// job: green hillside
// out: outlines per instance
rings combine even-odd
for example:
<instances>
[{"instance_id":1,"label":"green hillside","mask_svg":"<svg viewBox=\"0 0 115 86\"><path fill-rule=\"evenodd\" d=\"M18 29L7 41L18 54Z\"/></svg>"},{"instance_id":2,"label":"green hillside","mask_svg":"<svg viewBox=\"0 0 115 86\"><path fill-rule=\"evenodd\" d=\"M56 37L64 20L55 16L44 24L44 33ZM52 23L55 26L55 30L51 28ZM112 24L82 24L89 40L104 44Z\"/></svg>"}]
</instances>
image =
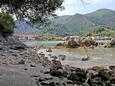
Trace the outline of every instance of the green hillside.
<instances>
[{"instance_id":1,"label":"green hillside","mask_svg":"<svg viewBox=\"0 0 115 86\"><path fill-rule=\"evenodd\" d=\"M88 18L88 19L96 24L102 24L102 25L110 27L115 28L115 11L107 9L100 9L96 11L85 15L84 16Z\"/></svg>"},{"instance_id":2,"label":"green hillside","mask_svg":"<svg viewBox=\"0 0 115 86\"><path fill-rule=\"evenodd\" d=\"M66 17L64 16L63 18L63 16L55 18L53 22L53 26L52 24L53 28L55 28L55 30L57 33L58 34L70 34L68 35L73 34L79 34L83 32L85 32L91 27L95 24L94 23L90 21L84 16L80 14L75 14L75 15Z\"/></svg>"},{"instance_id":3,"label":"green hillside","mask_svg":"<svg viewBox=\"0 0 115 86\"><path fill-rule=\"evenodd\" d=\"M100 9L94 12L83 15L79 14L72 15L58 16L54 18L50 19L51 25L50 24L48 29L44 28L46 29L40 29L40 31L38 27L38 30L35 31L36 33L47 34L45 33L49 34L64 35L85 35L94 34L92 35L96 34L94 35L98 34L102 34L99 32L101 28L103 34L104 33L107 31L111 33L108 34L113 34L115 31L115 11L107 9ZM30 29L29 29L29 31L32 31ZM33 30L32 33L34 32ZM26 29L22 29L24 30ZM18 31L17 29L16 31ZM24 32L26 31L22 31ZM30 33L32 32L30 32L28 32ZM105 29L102 29L103 28Z\"/></svg>"}]
</instances>

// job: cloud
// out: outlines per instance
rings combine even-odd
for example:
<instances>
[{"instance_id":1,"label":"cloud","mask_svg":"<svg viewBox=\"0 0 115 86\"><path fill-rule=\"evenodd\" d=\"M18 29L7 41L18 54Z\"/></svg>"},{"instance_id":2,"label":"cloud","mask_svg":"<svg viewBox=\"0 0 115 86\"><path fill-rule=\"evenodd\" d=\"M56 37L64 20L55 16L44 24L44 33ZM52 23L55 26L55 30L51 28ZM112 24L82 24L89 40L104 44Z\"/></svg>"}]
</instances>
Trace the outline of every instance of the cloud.
<instances>
[{"instance_id":1,"label":"cloud","mask_svg":"<svg viewBox=\"0 0 115 86\"><path fill-rule=\"evenodd\" d=\"M87 3L94 4L105 3L110 2L115 0L82 0Z\"/></svg>"},{"instance_id":2,"label":"cloud","mask_svg":"<svg viewBox=\"0 0 115 86\"><path fill-rule=\"evenodd\" d=\"M65 0L64 4L67 4L65 5L69 4L73 4L77 2L76 0Z\"/></svg>"},{"instance_id":3,"label":"cloud","mask_svg":"<svg viewBox=\"0 0 115 86\"><path fill-rule=\"evenodd\" d=\"M100 8L104 8L109 7L107 6L112 4L110 3L115 3L115 0L82 0L84 2L90 5L86 5L87 9L83 7L85 6L81 1L81 0L64 0L65 2L63 4L65 8L66 9L62 11L58 10L55 12L59 15L71 15L79 12L84 13L92 11Z\"/></svg>"},{"instance_id":4,"label":"cloud","mask_svg":"<svg viewBox=\"0 0 115 86\"><path fill-rule=\"evenodd\" d=\"M61 15L59 16L64 15L71 15L75 14L75 11L70 9L66 9L62 11L58 10L57 9L56 14Z\"/></svg>"}]
</instances>

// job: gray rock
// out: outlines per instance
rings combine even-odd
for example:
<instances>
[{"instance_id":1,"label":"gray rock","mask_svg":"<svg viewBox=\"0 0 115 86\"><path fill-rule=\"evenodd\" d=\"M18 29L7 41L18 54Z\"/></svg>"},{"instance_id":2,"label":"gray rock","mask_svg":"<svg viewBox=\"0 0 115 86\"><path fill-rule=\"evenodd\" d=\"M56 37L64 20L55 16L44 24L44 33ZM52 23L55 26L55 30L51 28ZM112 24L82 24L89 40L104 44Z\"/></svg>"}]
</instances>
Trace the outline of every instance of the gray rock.
<instances>
[{"instance_id":1,"label":"gray rock","mask_svg":"<svg viewBox=\"0 0 115 86\"><path fill-rule=\"evenodd\" d=\"M66 55L58 55L60 61L61 60L65 60L66 59Z\"/></svg>"},{"instance_id":2,"label":"gray rock","mask_svg":"<svg viewBox=\"0 0 115 86\"><path fill-rule=\"evenodd\" d=\"M20 64L25 64L25 61L23 60L21 60L17 63Z\"/></svg>"},{"instance_id":3,"label":"gray rock","mask_svg":"<svg viewBox=\"0 0 115 86\"><path fill-rule=\"evenodd\" d=\"M67 47L70 48L75 48L79 46L79 44L75 41L73 40L75 39L72 39L68 41Z\"/></svg>"},{"instance_id":4,"label":"gray rock","mask_svg":"<svg viewBox=\"0 0 115 86\"><path fill-rule=\"evenodd\" d=\"M35 63L31 63L30 66L31 67L36 67L36 64Z\"/></svg>"},{"instance_id":5,"label":"gray rock","mask_svg":"<svg viewBox=\"0 0 115 86\"><path fill-rule=\"evenodd\" d=\"M110 69L114 71L115 71L115 65L111 65L113 66L109 66L109 70Z\"/></svg>"},{"instance_id":6,"label":"gray rock","mask_svg":"<svg viewBox=\"0 0 115 86\"><path fill-rule=\"evenodd\" d=\"M62 69L58 69L60 70L50 70L50 74L53 76L58 76L56 77L64 76L64 73Z\"/></svg>"},{"instance_id":7,"label":"gray rock","mask_svg":"<svg viewBox=\"0 0 115 86\"><path fill-rule=\"evenodd\" d=\"M55 60L59 58L56 56L50 56L50 58L55 59Z\"/></svg>"},{"instance_id":8,"label":"gray rock","mask_svg":"<svg viewBox=\"0 0 115 86\"><path fill-rule=\"evenodd\" d=\"M43 86L56 86L54 82L46 81L42 81L41 84Z\"/></svg>"},{"instance_id":9,"label":"gray rock","mask_svg":"<svg viewBox=\"0 0 115 86\"><path fill-rule=\"evenodd\" d=\"M63 69L63 67L60 61L56 60L52 60L51 62L51 66L50 69L53 70Z\"/></svg>"}]
</instances>

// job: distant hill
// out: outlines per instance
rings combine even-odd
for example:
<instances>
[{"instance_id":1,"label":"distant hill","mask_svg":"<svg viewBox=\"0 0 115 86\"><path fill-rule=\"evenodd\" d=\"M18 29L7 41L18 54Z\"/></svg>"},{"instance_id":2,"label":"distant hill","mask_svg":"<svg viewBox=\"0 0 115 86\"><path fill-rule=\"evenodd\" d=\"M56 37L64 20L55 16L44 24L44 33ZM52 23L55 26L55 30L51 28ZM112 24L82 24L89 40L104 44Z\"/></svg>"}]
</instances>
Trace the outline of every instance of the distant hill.
<instances>
[{"instance_id":1,"label":"distant hill","mask_svg":"<svg viewBox=\"0 0 115 86\"><path fill-rule=\"evenodd\" d=\"M107 9L100 9L96 11L85 15L88 19L96 24L100 24L111 27L115 28L115 11Z\"/></svg>"},{"instance_id":2,"label":"distant hill","mask_svg":"<svg viewBox=\"0 0 115 86\"><path fill-rule=\"evenodd\" d=\"M15 27L14 32L18 34L27 34L31 33L36 32L36 29L33 29L30 23L26 21L15 21Z\"/></svg>"},{"instance_id":3,"label":"distant hill","mask_svg":"<svg viewBox=\"0 0 115 86\"><path fill-rule=\"evenodd\" d=\"M65 34L78 34L82 32L84 32L94 25L94 23L89 20L84 16L80 14L75 14L75 15L66 17L64 20L62 15L62 17L55 18L54 24L54 28L55 28L57 29L55 30L60 30L58 31L57 32L57 34L60 34L60 32L59 31L60 31L63 32ZM57 20L61 20L62 21L57 21Z\"/></svg>"},{"instance_id":4,"label":"distant hill","mask_svg":"<svg viewBox=\"0 0 115 86\"><path fill-rule=\"evenodd\" d=\"M104 29L104 27L107 28L108 26L108 29L115 30L115 11L107 9L100 9L94 12L83 15L79 14L72 15L58 16L54 18L53 17L50 21L51 23L50 28L54 29L52 30L54 31L49 31L49 33L46 29L45 32L43 30L37 29L34 27L27 26L30 25L25 23L25 22L22 24L20 24L16 22L16 27L18 28L15 28L15 32L18 33L22 32L23 30L23 33L43 33L47 32L45 33L63 35L71 35L76 34L80 35L83 34L87 34L93 32L94 30L97 31L101 28L103 27Z\"/></svg>"}]
</instances>

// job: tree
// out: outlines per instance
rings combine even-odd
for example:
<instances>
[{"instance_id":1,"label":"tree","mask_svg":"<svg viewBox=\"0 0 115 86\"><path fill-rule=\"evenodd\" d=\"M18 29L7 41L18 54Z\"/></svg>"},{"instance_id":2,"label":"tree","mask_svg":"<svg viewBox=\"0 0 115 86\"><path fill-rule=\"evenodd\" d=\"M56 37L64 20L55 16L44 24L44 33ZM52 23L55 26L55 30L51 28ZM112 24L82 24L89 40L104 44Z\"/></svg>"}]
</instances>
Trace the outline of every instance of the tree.
<instances>
[{"instance_id":1,"label":"tree","mask_svg":"<svg viewBox=\"0 0 115 86\"><path fill-rule=\"evenodd\" d=\"M11 34L12 34L14 30L15 23L12 17L9 13L0 13L0 32L4 35L8 34L6 35Z\"/></svg>"},{"instance_id":2,"label":"tree","mask_svg":"<svg viewBox=\"0 0 115 86\"><path fill-rule=\"evenodd\" d=\"M56 9L60 8L64 8L62 6L63 0L0 0L0 7L3 12L9 12L11 14L15 15L17 19L27 19L34 22L38 21L42 21L41 22L47 19L49 15L50 16L53 16Z\"/></svg>"}]
</instances>

